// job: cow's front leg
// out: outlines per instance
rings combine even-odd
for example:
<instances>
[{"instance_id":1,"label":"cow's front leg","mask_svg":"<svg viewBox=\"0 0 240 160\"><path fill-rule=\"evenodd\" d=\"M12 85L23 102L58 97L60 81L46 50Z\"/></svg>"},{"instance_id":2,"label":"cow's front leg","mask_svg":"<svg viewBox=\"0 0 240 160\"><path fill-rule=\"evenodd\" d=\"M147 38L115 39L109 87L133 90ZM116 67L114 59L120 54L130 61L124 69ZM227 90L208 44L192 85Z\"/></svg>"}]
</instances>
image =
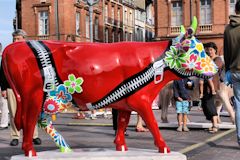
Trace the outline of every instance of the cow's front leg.
<instances>
[{"instance_id":1,"label":"cow's front leg","mask_svg":"<svg viewBox=\"0 0 240 160\"><path fill-rule=\"evenodd\" d=\"M49 118L45 118L39 121L39 126L51 137L59 148L61 152L69 152L73 151L71 149L59 132L58 133L54 127L53 128L52 122L50 118L49 116Z\"/></svg>"},{"instance_id":2,"label":"cow's front leg","mask_svg":"<svg viewBox=\"0 0 240 160\"><path fill-rule=\"evenodd\" d=\"M151 133L152 133L154 140L155 144L158 148L159 152L164 153L169 153L170 151L170 149L166 144L159 130L157 122L154 115L151 107L150 106L148 107L144 106L146 107L142 107L146 109L138 111L138 114L142 117Z\"/></svg>"},{"instance_id":3,"label":"cow's front leg","mask_svg":"<svg viewBox=\"0 0 240 160\"><path fill-rule=\"evenodd\" d=\"M141 116L153 136L155 145L158 147L159 152L164 153L169 153L170 151L170 149L166 144L159 130L158 125L152 110L151 103L149 102L151 102L149 98L145 98L148 96L144 96L144 99L140 97L136 96L138 97L132 97L132 98L128 100L129 105Z\"/></svg>"},{"instance_id":4,"label":"cow's front leg","mask_svg":"<svg viewBox=\"0 0 240 160\"><path fill-rule=\"evenodd\" d=\"M128 125L131 113L132 112L119 110L118 117L118 125L117 132L114 142L116 145L116 150L119 151L126 151L128 150L125 140L125 132Z\"/></svg>"}]
</instances>

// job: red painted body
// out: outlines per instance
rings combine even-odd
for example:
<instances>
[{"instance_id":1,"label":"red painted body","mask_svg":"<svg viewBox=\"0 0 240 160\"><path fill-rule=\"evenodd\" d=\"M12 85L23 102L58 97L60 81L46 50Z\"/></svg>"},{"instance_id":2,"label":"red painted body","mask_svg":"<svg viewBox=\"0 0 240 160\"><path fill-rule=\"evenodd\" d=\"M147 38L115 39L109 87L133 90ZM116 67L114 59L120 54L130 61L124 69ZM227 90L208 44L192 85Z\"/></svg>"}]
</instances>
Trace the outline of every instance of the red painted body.
<instances>
[{"instance_id":1,"label":"red painted body","mask_svg":"<svg viewBox=\"0 0 240 160\"><path fill-rule=\"evenodd\" d=\"M169 41L146 43L115 43L111 44L85 43L67 43L63 42L43 41L51 50L56 65L57 73L62 80L67 80L69 74L73 74L77 77L81 77L85 80L82 86L83 92L79 94L74 94L73 97L81 110L87 110L86 103L92 103L102 98L123 81L141 71L151 63L162 55L169 46ZM33 131L42 107L43 101L43 81L35 57L26 42L18 42L8 46L5 50L3 56L3 66L6 77L17 98L17 110L15 122L18 129L23 129L24 138L23 139L23 148L26 156L30 150L35 156L35 151L32 144L32 139ZM120 110L119 117L118 132L115 141L117 150L122 150L123 145L127 151L124 135L124 131L129 121L131 111L136 111L141 115L149 129L154 136L155 144L158 148L160 152L163 152L165 146L170 153L161 135L152 111L151 106L152 102L163 86L172 80L180 78L169 70L164 72L164 78L162 82L158 84L152 82L132 95L118 102L112 104L108 106Z\"/></svg>"}]
</instances>

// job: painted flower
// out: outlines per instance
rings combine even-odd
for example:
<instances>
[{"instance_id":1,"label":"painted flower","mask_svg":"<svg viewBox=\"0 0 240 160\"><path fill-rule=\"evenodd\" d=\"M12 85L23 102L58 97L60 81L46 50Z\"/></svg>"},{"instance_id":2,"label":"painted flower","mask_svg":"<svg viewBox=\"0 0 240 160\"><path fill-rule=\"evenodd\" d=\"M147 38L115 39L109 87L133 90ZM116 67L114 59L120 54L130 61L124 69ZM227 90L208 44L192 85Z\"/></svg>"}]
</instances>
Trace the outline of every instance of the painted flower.
<instances>
[{"instance_id":1,"label":"painted flower","mask_svg":"<svg viewBox=\"0 0 240 160\"><path fill-rule=\"evenodd\" d=\"M47 99L44 103L43 107L45 112L48 114L57 114L55 113L59 112L59 107L60 107L58 102L53 99Z\"/></svg>"},{"instance_id":2,"label":"painted flower","mask_svg":"<svg viewBox=\"0 0 240 160\"><path fill-rule=\"evenodd\" d=\"M68 92L71 94L72 94L76 91L77 93L81 93L83 90L81 86L83 82L83 78L82 77L76 78L74 74L71 74L68 76L68 80L64 81L64 85L68 88Z\"/></svg>"},{"instance_id":3,"label":"painted flower","mask_svg":"<svg viewBox=\"0 0 240 160\"><path fill-rule=\"evenodd\" d=\"M190 48L195 48L196 44L196 43L195 39L191 39Z\"/></svg>"},{"instance_id":4,"label":"painted flower","mask_svg":"<svg viewBox=\"0 0 240 160\"><path fill-rule=\"evenodd\" d=\"M66 88L64 85L59 85L56 90L52 91L50 91L50 97L52 97L57 100L57 101L65 104L72 100L72 98L71 94L67 93Z\"/></svg>"},{"instance_id":5,"label":"painted flower","mask_svg":"<svg viewBox=\"0 0 240 160\"><path fill-rule=\"evenodd\" d=\"M204 49L203 45L201 43L197 43L196 45L196 49L200 52L199 53L203 51Z\"/></svg>"},{"instance_id":6,"label":"painted flower","mask_svg":"<svg viewBox=\"0 0 240 160\"><path fill-rule=\"evenodd\" d=\"M186 71L189 71L187 72L198 70L198 71L202 70L201 65L200 67L201 62L197 61L198 56L194 54L191 54L190 57L190 59L185 62L187 63L183 63L182 66L182 67L186 69Z\"/></svg>"},{"instance_id":7,"label":"painted flower","mask_svg":"<svg viewBox=\"0 0 240 160\"><path fill-rule=\"evenodd\" d=\"M182 53L178 52L176 48L173 46L171 46L169 51L166 52L166 56L165 59L164 59L167 64L171 69L174 68L181 68L181 64L186 62L186 53Z\"/></svg>"},{"instance_id":8,"label":"painted flower","mask_svg":"<svg viewBox=\"0 0 240 160\"><path fill-rule=\"evenodd\" d=\"M206 58L202 58L201 61L201 66L203 69L205 73L212 72L214 72L215 68L214 63L213 64L211 58L207 56Z\"/></svg>"}]
</instances>

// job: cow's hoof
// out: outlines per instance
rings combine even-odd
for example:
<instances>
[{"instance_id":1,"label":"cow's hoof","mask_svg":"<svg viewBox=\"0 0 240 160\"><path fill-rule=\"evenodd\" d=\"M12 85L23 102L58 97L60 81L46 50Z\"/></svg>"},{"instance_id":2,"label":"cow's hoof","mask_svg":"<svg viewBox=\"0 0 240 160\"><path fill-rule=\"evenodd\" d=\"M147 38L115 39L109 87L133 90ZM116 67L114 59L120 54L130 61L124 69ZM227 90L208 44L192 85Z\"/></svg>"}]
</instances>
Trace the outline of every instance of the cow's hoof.
<instances>
[{"instance_id":1,"label":"cow's hoof","mask_svg":"<svg viewBox=\"0 0 240 160\"><path fill-rule=\"evenodd\" d=\"M118 151L122 151L123 152L128 150L127 146L125 145L116 145L116 150Z\"/></svg>"},{"instance_id":2,"label":"cow's hoof","mask_svg":"<svg viewBox=\"0 0 240 160\"><path fill-rule=\"evenodd\" d=\"M170 148L166 146L164 147L159 148L159 152L162 153L166 154L169 153L170 153Z\"/></svg>"},{"instance_id":3,"label":"cow's hoof","mask_svg":"<svg viewBox=\"0 0 240 160\"><path fill-rule=\"evenodd\" d=\"M37 156L36 152L33 148L32 150L26 151L25 154L26 157L33 157Z\"/></svg>"},{"instance_id":4,"label":"cow's hoof","mask_svg":"<svg viewBox=\"0 0 240 160\"><path fill-rule=\"evenodd\" d=\"M60 150L60 152L67 153L72 152L72 150L70 148L66 147L61 147Z\"/></svg>"}]
</instances>

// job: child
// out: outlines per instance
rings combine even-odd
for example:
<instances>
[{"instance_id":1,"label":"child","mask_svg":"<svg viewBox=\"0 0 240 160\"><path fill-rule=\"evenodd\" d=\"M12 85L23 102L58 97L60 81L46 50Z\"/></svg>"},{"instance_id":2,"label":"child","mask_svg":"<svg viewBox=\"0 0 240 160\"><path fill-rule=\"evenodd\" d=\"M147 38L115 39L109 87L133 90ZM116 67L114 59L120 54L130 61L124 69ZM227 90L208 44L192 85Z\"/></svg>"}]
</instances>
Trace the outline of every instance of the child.
<instances>
[{"instance_id":1,"label":"child","mask_svg":"<svg viewBox=\"0 0 240 160\"><path fill-rule=\"evenodd\" d=\"M210 47L211 49L212 47L215 51L216 52L217 52L217 48L215 44L214 46L210 41L210 43L206 43L204 44L204 48L207 54L212 58L211 55ZM213 81L212 82L213 78L209 78L211 79L208 79L208 83L210 87L212 95L216 95L216 93ZM204 81L205 80L201 79L199 81L199 90L200 94L199 98L202 99L203 97L203 87Z\"/></svg>"},{"instance_id":2,"label":"child","mask_svg":"<svg viewBox=\"0 0 240 160\"><path fill-rule=\"evenodd\" d=\"M183 131L188 132L189 130L187 126L187 114L189 114L189 102L190 98L188 89L192 89L193 87L193 83L186 78L185 79L177 80L174 81L173 84L174 97L176 101L176 108L177 112L178 126L177 131L181 132Z\"/></svg>"},{"instance_id":3,"label":"child","mask_svg":"<svg viewBox=\"0 0 240 160\"><path fill-rule=\"evenodd\" d=\"M210 78L209 80L208 78L208 82L211 90L212 95L216 95L216 93L212 79L214 78ZM203 98L203 86L204 80L202 79L199 80L199 84L200 96L199 97L200 99Z\"/></svg>"}]
</instances>

